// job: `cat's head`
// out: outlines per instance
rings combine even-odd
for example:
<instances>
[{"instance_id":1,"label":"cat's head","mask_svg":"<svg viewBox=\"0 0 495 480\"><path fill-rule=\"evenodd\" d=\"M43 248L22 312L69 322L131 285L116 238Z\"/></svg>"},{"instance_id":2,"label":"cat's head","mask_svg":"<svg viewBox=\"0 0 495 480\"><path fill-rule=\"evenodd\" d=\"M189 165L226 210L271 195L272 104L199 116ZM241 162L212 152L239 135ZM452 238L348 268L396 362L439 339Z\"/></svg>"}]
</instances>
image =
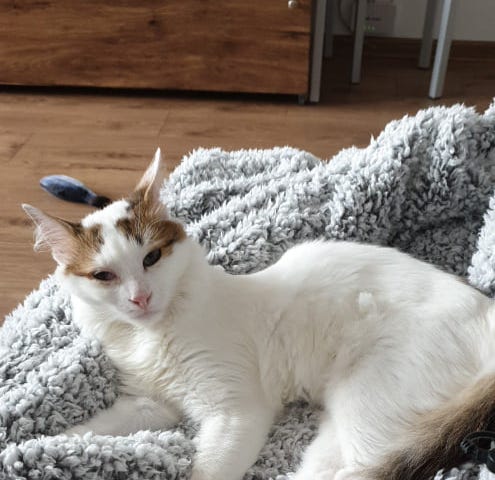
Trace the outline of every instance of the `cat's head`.
<instances>
[{"instance_id":1,"label":"cat's head","mask_svg":"<svg viewBox=\"0 0 495 480\"><path fill-rule=\"evenodd\" d=\"M159 194L163 181L160 151L158 149L154 159L129 197L112 203L103 209L92 213L76 224L47 214L29 205L22 205L36 225L36 248L48 246L58 265L57 274L69 292L82 300L102 316L141 325L153 324L161 319L176 292L177 284L187 265L187 244L185 231L180 224L170 219L166 208L160 200Z\"/></svg>"}]
</instances>

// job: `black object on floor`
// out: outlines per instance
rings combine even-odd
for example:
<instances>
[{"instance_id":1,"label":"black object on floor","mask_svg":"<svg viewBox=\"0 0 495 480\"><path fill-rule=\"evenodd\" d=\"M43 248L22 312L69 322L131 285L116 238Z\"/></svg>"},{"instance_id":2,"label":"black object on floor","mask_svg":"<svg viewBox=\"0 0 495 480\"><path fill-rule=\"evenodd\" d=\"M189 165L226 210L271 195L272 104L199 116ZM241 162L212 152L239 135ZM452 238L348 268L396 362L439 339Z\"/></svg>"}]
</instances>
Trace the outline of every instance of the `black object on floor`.
<instances>
[{"instance_id":1,"label":"black object on floor","mask_svg":"<svg viewBox=\"0 0 495 480\"><path fill-rule=\"evenodd\" d=\"M473 462L480 464L486 464L487 468L490 472L495 473L495 432L491 431L478 431L467 435L461 443L461 448L470 458Z\"/></svg>"},{"instance_id":2,"label":"black object on floor","mask_svg":"<svg viewBox=\"0 0 495 480\"><path fill-rule=\"evenodd\" d=\"M87 187L81 182L71 177L64 175L52 175L44 177L40 180L41 187L46 191L63 200L78 203L84 203L99 208L103 208L113 201L107 197L98 195Z\"/></svg>"}]
</instances>

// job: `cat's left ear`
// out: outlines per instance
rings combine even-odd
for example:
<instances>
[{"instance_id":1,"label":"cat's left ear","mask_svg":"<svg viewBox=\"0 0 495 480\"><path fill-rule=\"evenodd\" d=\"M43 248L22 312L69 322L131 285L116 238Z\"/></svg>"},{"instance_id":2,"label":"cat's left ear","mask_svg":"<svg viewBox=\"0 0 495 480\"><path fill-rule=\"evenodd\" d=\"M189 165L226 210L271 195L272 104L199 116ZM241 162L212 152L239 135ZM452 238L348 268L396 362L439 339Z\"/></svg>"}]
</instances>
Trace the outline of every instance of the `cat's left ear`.
<instances>
[{"instance_id":1,"label":"cat's left ear","mask_svg":"<svg viewBox=\"0 0 495 480\"><path fill-rule=\"evenodd\" d=\"M164 180L162 158L160 148L158 148L155 153L154 157L144 174L136 186L135 191L143 196L145 202L150 203L156 206L161 203L160 198L160 191L163 185Z\"/></svg>"},{"instance_id":2,"label":"cat's left ear","mask_svg":"<svg viewBox=\"0 0 495 480\"><path fill-rule=\"evenodd\" d=\"M59 265L68 265L77 253L77 249L74 240L74 235L78 227L77 225L53 216L47 214L36 208L26 204L22 204L23 209L32 220L36 227L35 238L35 250L40 250L46 245L51 251L53 257Z\"/></svg>"}]
</instances>

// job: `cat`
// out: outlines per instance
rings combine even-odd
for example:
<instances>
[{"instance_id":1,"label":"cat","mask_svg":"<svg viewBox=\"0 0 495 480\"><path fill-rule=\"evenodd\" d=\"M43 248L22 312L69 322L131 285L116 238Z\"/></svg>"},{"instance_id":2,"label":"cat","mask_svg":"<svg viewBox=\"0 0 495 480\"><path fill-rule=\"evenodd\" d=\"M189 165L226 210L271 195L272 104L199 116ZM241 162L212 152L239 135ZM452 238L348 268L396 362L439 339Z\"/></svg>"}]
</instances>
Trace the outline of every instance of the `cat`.
<instances>
[{"instance_id":1,"label":"cat","mask_svg":"<svg viewBox=\"0 0 495 480\"><path fill-rule=\"evenodd\" d=\"M160 150L129 197L89 214L79 223L72 223L23 205L37 227L37 247L48 245L58 266L55 274L71 296L74 320L84 335L99 339L122 376L122 393L113 406L67 432L76 435L90 430L100 434L125 435L140 429L168 429L184 416L200 424L191 476L193 480L240 480L257 458L275 418L287 403L301 398L324 409L317 436L308 447L292 480L421 480L463 459L459 444L466 433L487 427L495 410L494 301L456 277L394 249L343 241L313 241L292 247L270 268L248 275L232 275L207 263L204 251L169 214L159 195L163 180Z\"/></svg>"}]
</instances>

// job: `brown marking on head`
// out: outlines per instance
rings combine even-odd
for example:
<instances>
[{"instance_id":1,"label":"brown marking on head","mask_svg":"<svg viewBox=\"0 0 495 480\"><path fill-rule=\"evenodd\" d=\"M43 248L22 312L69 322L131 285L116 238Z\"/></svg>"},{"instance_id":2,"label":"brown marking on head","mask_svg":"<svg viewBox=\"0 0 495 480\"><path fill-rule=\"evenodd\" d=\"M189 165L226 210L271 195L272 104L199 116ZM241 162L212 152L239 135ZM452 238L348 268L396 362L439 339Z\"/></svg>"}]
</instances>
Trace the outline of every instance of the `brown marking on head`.
<instances>
[{"instance_id":1,"label":"brown marking on head","mask_svg":"<svg viewBox=\"0 0 495 480\"><path fill-rule=\"evenodd\" d=\"M72 255L69 261L65 266L65 272L80 276L87 276L92 278L92 272L95 270L94 259L99 252L104 242L100 225L94 225L87 228L77 224L73 232L73 240L75 244L74 251L77 255Z\"/></svg>"},{"instance_id":2,"label":"brown marking on head","mask_svg":"<svg viewBox=\"0 0 495 480\"><path fill-rule=\"evenodd\" d=\"M468 460L461 449L460 444L467 434L482 430L492 430L495 422L495 376L490 376L481 379L443 406L420 417L418 421L412 428L407 438L401 440L403 447L384 459L381 466L367 471L371 479L378 480L411 480L426 479L434 476L436 472L443 468L447 470L457 466Z\"/></svg>"},{"instance_id":3,"label":"brown marking on head","mask_svg":"<svg viewBox=\"0 0 495 480\"><path fill-rule=\"evenodd\" d=\"M168 219L165 207L161 204L157 205L155 201L149 199L142 190L136 190L128 200L130 207L129 217L118 220L115 226L130 240L132 240L141 245L148 244L156 248L162 248L162 256L168 255L172 252L173 244L186 239L186 234L182 226L178 223Z\"/></svg>"},{"instance_id":4,"label":"brown marking on head","mask_svg":"<svg viewBox=\"0 0 495 480\"><path fill-rule=\"evenodd\" d=\"M180 224L169 219L166 207L160 200L160 189L163 183L163 179L160 150L158 149L153 160L138 183L135 190L128 198L128 217L117 221L116 226L126 237L141 245L149 244L156 248L162 248L162 256L168 255L172 252L173 244L186 238L186 233Z\"/></svg>"}]
</instances>

